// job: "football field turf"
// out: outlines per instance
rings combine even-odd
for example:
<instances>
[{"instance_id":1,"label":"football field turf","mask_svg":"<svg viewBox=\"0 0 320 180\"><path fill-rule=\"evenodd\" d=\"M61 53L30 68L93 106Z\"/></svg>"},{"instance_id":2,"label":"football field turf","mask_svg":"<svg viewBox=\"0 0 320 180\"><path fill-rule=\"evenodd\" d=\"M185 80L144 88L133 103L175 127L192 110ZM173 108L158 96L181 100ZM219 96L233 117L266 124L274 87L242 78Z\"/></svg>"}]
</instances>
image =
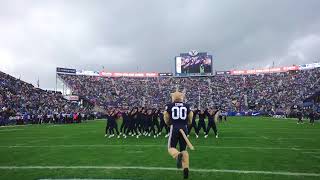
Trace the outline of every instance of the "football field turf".
<instances>
[{"instance_id":1,"label":"football field turf","mask_svg":"<svg viewBox=\"0 0 320 180\"><path fill-rule=\"evenodd\" d=\"M115 179L146 179L150 180L167 179L182 179L182 170L176 170L175 161L167 154L167 140L163 134L160 138L147 137L120 139L115 138L109 139L104 137L105 121L99 120L80 124L56 125L34 125L7 127L0 127L0 179ZM231 117L228 122L220 123L218 127L220 137L215 139L212 130L207 140L203 138L203 131L197 140L192 131L190 139L196 150L190 152L190 164L191 170L189 179L240 179L244 180L269 179L275 180L280 179L320 179L320 123L312 126L308 123L297 125L295 120L290 120L256 117Z\"/></svg>"}]
</instances>

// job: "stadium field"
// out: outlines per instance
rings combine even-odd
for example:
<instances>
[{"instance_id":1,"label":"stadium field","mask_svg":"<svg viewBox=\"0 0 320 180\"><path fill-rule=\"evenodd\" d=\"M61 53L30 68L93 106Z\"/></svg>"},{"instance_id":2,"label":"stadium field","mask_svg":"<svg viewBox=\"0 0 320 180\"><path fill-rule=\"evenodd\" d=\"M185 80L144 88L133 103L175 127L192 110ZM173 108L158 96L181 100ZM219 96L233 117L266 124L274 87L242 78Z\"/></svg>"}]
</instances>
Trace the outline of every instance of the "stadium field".
<instances>
[{"instance_id":1,"label":"stadium field","mask_svg":"<svg viewBox=\"0 0 320 180\"><path fill-rule=\"evenodd\" d=\"M56 125L35 125L4 127L0 127L0 179L108 179L146 179L150 180L167 179L182 179L182 171L175 168L175 161L167 154L167 140L163 135L156 139L152 137L142 137L138 139L131 137L118 139L114 138L109 139L104 137L105 121L97 120L80 124ZM196 140L192 132L190 139L197 150L190 152L190 164L191 170L189 179L240 179L245 180L252 179L294 179L298 180L305 179L320 179L320 123L313 126L307 123L297 125L295 120L290 120L256 117L230 117L228 122L219 124L220 137L216 139L212 133L206 140L201 132L201 138Z\"/></svg>"}]
</instances>

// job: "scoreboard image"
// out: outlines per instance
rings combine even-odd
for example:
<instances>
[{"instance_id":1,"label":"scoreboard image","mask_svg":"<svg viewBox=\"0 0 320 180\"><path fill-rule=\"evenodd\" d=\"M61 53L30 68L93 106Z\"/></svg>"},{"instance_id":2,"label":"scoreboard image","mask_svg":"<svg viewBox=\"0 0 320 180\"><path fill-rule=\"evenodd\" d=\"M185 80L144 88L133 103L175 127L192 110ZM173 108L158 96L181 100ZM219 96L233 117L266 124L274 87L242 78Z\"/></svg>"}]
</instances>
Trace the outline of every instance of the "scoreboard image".
<instances>
[{"instance_id":1,"label":"scoreboard image","mask_svg":"<svg viewBox=\"0 0 320 180\"><path fill-rule=\"evenodd\" d=\"M181 53L180 56L175 57L175 75L178 76L203 76L212 75L212 55L208 55L208 53L204 52L191 51L188 53Z\"/></svg>"}]
</instances>

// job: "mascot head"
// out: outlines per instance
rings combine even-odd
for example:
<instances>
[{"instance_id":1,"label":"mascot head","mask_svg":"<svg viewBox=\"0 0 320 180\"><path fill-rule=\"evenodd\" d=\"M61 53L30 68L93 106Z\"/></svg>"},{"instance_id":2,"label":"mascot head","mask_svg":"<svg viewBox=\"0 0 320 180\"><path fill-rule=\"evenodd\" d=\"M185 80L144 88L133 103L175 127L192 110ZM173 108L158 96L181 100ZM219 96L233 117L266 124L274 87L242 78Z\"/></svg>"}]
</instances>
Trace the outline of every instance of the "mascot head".
<instances>
[{"instance_id":1,"label":"mascot head","mask_svg":"<svg viewBox=\"0 0 320 180\"><path fill-rule=\"evenodd\" d=\"M171 93L172 102L183 102L185 95L182 93L178 91L177 91L173 93Z\"/></svg>"}]
</instances>

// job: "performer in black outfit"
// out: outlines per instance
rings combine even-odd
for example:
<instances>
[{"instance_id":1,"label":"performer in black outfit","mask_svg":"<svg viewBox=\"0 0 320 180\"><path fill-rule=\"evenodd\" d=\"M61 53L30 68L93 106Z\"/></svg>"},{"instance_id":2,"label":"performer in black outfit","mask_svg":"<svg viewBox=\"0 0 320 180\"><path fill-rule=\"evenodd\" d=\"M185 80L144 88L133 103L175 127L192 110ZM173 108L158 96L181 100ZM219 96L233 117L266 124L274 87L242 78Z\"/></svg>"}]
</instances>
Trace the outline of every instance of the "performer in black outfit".
<instances>
[{"instance_id":1,"label":"performer in black outfit","mask_svg":"<svg viewBox=\"0 0 320 180\"><path fill-rule=\"evenodd\" d=\"M189 136L189 135L192 130L192 128L194 128L196 137L196 138L200 137L197 135L199 134L198 127L196 121L196 117L199 111L200 110L196 109L193 111L193 116L191 125L188 126L188 138Z\"/></svg>"},{"instance_id":2,"label":"performer in black outfit","mask_svg":"<svg viewBox=\"0 0 320 180\"><path fill-rule=\"evenodd\" d=\"M215 134L215 137L218 138L218 134L215 120L220 116L220 110L214 110L210 109L206 111L206 114L208 118L208 124L206 132L206 135L203 137L207 138L210 130L212 128Z\"/></svg>"}]
</instances>

